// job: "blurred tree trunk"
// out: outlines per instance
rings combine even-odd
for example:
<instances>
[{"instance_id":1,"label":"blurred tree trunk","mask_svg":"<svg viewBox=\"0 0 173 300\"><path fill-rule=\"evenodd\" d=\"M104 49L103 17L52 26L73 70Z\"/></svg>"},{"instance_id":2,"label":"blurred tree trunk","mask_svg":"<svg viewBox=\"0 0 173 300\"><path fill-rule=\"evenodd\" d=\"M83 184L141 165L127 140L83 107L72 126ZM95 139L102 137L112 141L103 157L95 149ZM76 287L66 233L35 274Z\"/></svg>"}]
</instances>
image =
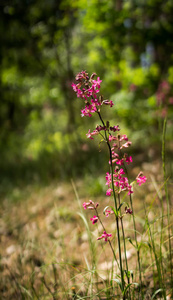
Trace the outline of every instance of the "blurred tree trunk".
<instances>
[{"instance_id":1,"label":"blurred tree trunk","mask_svg":"<svg viewBox=\"0 0 173 300\"><path fill-rule=\"evenodd\" d=\"M74 74L71 65L71 50L70 35L68 31L67 32L65 35L65 40L67 56L67 99L66 99L68 114L68 123L67 125L68 131L72 131L74 129L75 125L75 113L73 104L74 98L74 94L72 89L71 84L74 79Z\"/></svg>"}]
</instances>

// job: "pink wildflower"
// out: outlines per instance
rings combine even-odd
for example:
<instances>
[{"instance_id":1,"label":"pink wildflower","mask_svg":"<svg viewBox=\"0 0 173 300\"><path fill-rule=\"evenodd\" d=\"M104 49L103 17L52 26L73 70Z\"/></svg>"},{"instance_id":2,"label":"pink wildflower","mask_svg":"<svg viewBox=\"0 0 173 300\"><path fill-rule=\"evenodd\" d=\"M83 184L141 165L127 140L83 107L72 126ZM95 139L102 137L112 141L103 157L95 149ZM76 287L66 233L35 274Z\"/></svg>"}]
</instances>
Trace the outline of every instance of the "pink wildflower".
<instances>
[{"instance_id":1,"label":"pink wildflower","mask_svg":"<svg viewBox=\"0 0 173 300\"><path fill-rule=\"evenodd\" d=\"M136 178L137 182L139 185L139 186L144 183L145 183L147 179L146 176L140 176Z\"/></svg>"},{"instance_id":2,"label":"pink wildflower","mask_svg":"<svg viewBox=\"0 0 173 300\"><path fill-rule=\"evenodd\" d=\"M106 185L110 186L112 178L112 175L107 172L106 175L106 182L107 180Z\"/></svg>"},{"instance_id":3,"label":"pink wildflower","mask_svg":"<svg viewBox=\"0 0 173 300\"><path fill-rule=\"evenodd\" d=\"M125 213L128 214L132 214L133 212L130 208L126 207L125 208Z\"/></svg>"},{"instance_id":4,"label":"pink wildflower","mask_svg":"<svg viewBox=\"0 0 173 300\"><path fill-rule=\"evenodd\" d=\"M110 105L111 108L114 104L112 100L108 101L110 100L105 100L104 99L103 104L108 105Z\"/></svg>"},{"instance_id":5,"label":"pink wildflower","mask_svg":"<svg viewBox=\"0 0 173 300\"><path fill-rule=\"evenodd\" d=\"M92 225L93 224L97 223L98 219L98 217L94 215L93 218L89 219L92 221Z\"/></svg>"},{"instance_id":6,"label":"pink wildflower","mask_svg":"<svg viewBox=\"0 0 173 300\"><path fill-rule=\"evenodd\" d=\"M94 207L95 206L93 201L92 200L88 200L90 201L86 203L85 201L83 204L84 209L88 209L86 208L90 209L94 209ZM96 205L98 206L98 202ZM89 205L93 205L93 206L91 206Z\"/></svg>"},{"instance_id":7,"label":"pink wildflower","mask_svg":"<svg viewBox=\"0 0 173 300\"><path fill-rule=\"evenodd\" d=\"M115 213L111 210L107 209L105 212L106 217L110 216L108 215Z\"/></svg>"},{"instance_id":8,"label":"pink wildflower","mask_svg":"<svg viewBox=\"0 0 173 300\"><path fill-rule=\"evenodd\" d=\"M100 132L100 131L104 130L105 132L107 128L105 127L107 126L102 126L100 125L96 127L96 130Z\"/></svg>"},{"instance_id":9,"label":"pink wildflower","mask_svg":"<svg viewBox=\"0 0 173 300\"><path fill-rule=\"evenodd\" d=\"M109 135L109 141L116 140L118 139L114 136L110 135Z\"/></svg>"},{"instance_id":10,"label":"pink wildflower","mask_svg":"<svg viewBox=\"0 0 173 300\"><path fill-rule=\"evenodd\" d=\"M110 106L111 108L114 104L112 100L110 100Z\"/></svg>"},{"instance_id":11,"label":"pink wildflower","mask_svg":"<svg viewBox=\"0 0 173 300\"><path fill-rule=\"evenodd\" d=\"M91 99L91 103L96 104L94 105L100 106L101 104L97 98L95 96L94 99Z\"/></svg>"},{"instance_id":12,"label":"pink wildflower","mask_svg":"<svg viewBox=\"0 0 173 300\"><path fill-rule=\"evenodd\" d=\"M86 135L87 137L93 140L90 130L90 128L88 132Z\"/></svg>"},{"instance_id":13,"label":"pink wildflower","mask_svg":"<svg viewBox=\"0 0 173 300\"><path fill-rule=\"evenodd\" d=\"M121 168L119 171L119 173L120 175L125 174L124 170Z\"/></svg>"},{"instance_id":14,"label":"pink wildflower","mask_svg":"<svg viewBox=\"0 0 173 300\"><path fill-rule=\"evenodd\" d=\"M92 136L100 134L99 133L99 131L97 129L92 132L90 132L90 128L88 132L86 135L87 137L93 140L93 137Z\"/></svg>"},{"instance_id":15,"label":"pink wildflower","mask_svg":"<svg viewBox=\"0 0 173 300\"><path fill-rule=\"evenodd\" d=\"M114 127L110 126L110 130L114 132L116 131L120 131L119 125L115 126L112 126Z\"/></svg>"},{"instance_id":16,"label":"pink wildflower","mask_svg":"<svg viewBox=\"0 0 173 300\"><path fill-rule=\"evenodd\" d=\"M81 81L83 79L87 79L88 80L89 79L88 74L86 71L82 71L77 74L75 79L77 80L75 81Z\"/></svg>"},{"instance_id":17,"label":"pink wildflower","mask_svg":"<svg viewBox=\"0 0 173 300\"><path fill-rule=\"evenodd\" d=\"M118 158L119 156L117 153L112 150L112 157L114 158ZM113 149L113 148L112 147L112 149Z\"/></svg>"},{"instance_id":18,"label":"pink wildflower","mask_svg":"<svg viewBox=\"0 0 173 300\"><path fill-rule=\"evenodd\" d=\"M98 88L94 85L92 85L91 90L93 97L96 98L96 93L99 93L99 89L96 89Z\"/></svg>"},{"instance_id":19,"label":"pink wildflower","mask_svg":"<svg viewBox=\"0 0 173 300\"><path fill-rule=\"evenodd\" d=\"M90 104L87 106L85 106L85 108L81 110L81 115L82 117L85 116L91 117L93 115L90 113L93 113L98 110L97 109L95 105L96 104Z\"/></svg>"},{"instance_id":20,"label":"pink wildflower","mask_svg":"<svg viewBox=\"0 0 173 300\"><path fill-rule=\"evenodd\" d=\"M128 157L127 156L125 160L128 165L133 161L131 156Z\"/></svg>"},{"instance_id":21,"label":"pink wildflower","mask_svg":"<svg viewBox=\"0 0 173 300\"><path fill-rule=\"evenodd\" d=\"M125 148L129 148L127 147L131 146L132 143L129 141L125 143L120 147L120 149Z\"/></svg>"},{"instance_id":22,"label":"pink wildflower","mask_svg":"<svg viewBox=\"0 0 173 300\"><path fill-rule=\"evenodd\" d=\"M87 203L85 201L83 204L83 208L86 209L87 209Z\"/></svg>"},{"instance_id":23,"label":"pink wildflower","mask_svg":"<svg viewBox=\"0 0 173 300\"><path fill-rule=\"evenodd\" d=\"M107 234L105 230L100 238L99 236L97 239L98 240L103 239L104 237L105 241L106 243L108 241L108 237L111 237L113 235L111 234Z\"/></svg>"},{"instance_id":24,"label":"pink wildflower","mask_svg":"<svg viewBox=\"0 0 173 300\"><path fill-rule=\"evenodd\" d=\"M116 162L118 165L123 165L124 164L124 160L122 159L117 159Z\"/></svg>"},{"instance_id":25,"label":"pink wildflower","mask_svg":"<svg viewBox=\"0 0 173 300\"><path fill-rule=\"evenodd\" d=\"M93 85L99 88L100 90L100 83L103 81L99 79L101 78L99 77L97 77L97 80L93 80Z\"/></svg>"},{"instance_id":26,"label":"pink wildflower","mask_svg":"<svg viewBox=\"0 0 173 300\"><path fill-rule=\"evenodd\" d=\"M132 186L130 184L128 187L128 195L132 194L133 193L132 188Z\"/></svg>"},{"instance_id":27,"label":"pink wildflower","mask_svg":"<svg viewBox=\"0 0 173 300\"><path fill-rule=\"evenodd\" d=\"M77 92L78 90L78 88L76 84L72 83L72 85L71 85L74 91Z\"/></svg>"},{"instance_id":28,"label":"pink wildflower","mask_svg":"<svg viewBox=\"0 0 173 300\"><path fill-rule=\"evenodd\" d=\"M128 139L127 135L123 135L120 137L120 141L124 140L127 141L128 141Z\"/></svg>"},{"instance_id":29,"label":"pink wildflower","mask_svg":"<svg viewBox=\"0 0 173 300\"><path fill-rule=\"evenodd\" d=\"M111 194L113 190L110 188L109 188L106 193L107 196L111 196Z\"/></svg>"}]
</instances>

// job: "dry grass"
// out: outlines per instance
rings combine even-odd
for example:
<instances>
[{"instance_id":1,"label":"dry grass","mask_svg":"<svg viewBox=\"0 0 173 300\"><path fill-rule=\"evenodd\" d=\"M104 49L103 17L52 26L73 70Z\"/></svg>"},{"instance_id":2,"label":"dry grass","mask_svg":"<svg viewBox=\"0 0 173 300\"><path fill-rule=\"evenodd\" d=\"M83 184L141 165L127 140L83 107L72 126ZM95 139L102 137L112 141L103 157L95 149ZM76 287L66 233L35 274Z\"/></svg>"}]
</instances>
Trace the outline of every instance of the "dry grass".
<instances>
[{"instance_id":1,"label":"dry grass","mask_svg":"<svg viewBox=\"0 0 173 300\"><path fill-rule=\"evenodd\" d=\"M82 298L87 292L89 295L92 282L92 259L89 246L87 232L84 224L78 213L80 211L71 182L67 183L59 182L55 182L46 187L40 186L27 186L21 191L17 188L3 198L0 210L1 215L0 228L0 233L1 247L0 251L1 259L1 278L0 289L1 299L75 299L75 292ZM147 184L143 187L139 188L135 187L134 205L135 209L139 241L143 242L141 249L144 288L146 292L146 299L151 299L151 295L157 286L157 275L155 265L152 265L152 256L146 242L150 242L148 236L147 228L145 223L144 200L146 201L148 212L148 216L155 238L156 246L159 252L160 204L160 195L163 195L164 200L163 181L160 163L157 161L151 165L145 163L142 168L148 178ZM107 288L112 266L112 255L107 244L96 241L96 254L97 276L95 293L101 288ZM88 192L92 192L92 187L88 187L88 181L79 180L75 182L79 195L81 204L91 198ZM127 253L130 270L134 270L134 280L138 280L138 274L136 270L136 249L127 241ZM126 237L133 239L134 235L131 216L125 216L124 223ZM101 194L94 192L95 196L91 199L100 203L100 212L105 206L110 204L110 199ZM163 264L168 267L167 260L168 243L166 227L163 232ZM103 216L104 220L109 232L113 232L115 228L114 220ZM90 225L95 241L100 228L95 225ZM132 170L132 176L138 174L140 170L137 167ZM89 212L86 218L89 220L93 212ZM171 272L167 269L164 274ZM117 269L115 264L114 273ZM92 299L99 299L98 296Z\"/></svg>"}]
</instances>

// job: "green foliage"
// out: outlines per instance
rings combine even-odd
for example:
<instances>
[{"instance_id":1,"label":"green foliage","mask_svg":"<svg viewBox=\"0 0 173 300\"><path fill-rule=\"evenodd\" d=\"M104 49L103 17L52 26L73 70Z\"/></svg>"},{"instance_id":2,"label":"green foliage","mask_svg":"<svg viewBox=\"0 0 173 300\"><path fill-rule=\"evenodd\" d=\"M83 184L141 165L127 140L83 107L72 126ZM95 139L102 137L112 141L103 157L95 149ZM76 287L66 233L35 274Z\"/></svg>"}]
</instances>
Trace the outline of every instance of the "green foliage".
<instances>
[{"instance_id":1,"label":"green foliage","mask_svg":"<svg viewBox=\"0 0 173 300\"><path fill-rule=\"evenodd\" d=\"M86 161L86 152L81 149L86 142L85 137L85 132L81 132L80 123L80 101L75 100L75 95L71 89L71 85L76 73L85 68L90 73L94 71L103 79L102 88L103 94L114 100L115 104L112 114L112 119L116 118L120 125L129 131L135 132L134 142L147 145L157 141L160 134L162 119L167 110L168 119L172 119L173 115L172 104L169 100L173 92L172 87L165 101L158 104L157 95L160 83L166 80L171 86L173 82L173 60L172 51L173 43L172 38L173 26L172 21L173 5L171 0L163 1L158 0L136 1L77 0L73 1L66 0L56 1L41 0L25 2L13 0L8 3L2 2L0 16L0 33L2 44L0 52L1 77L0 84L1 97L0 122L0 142L2 178L15 175L12 169L21 169L19 178L27 168L26 173L32 173L41 178L44 172L66 176L78 172L78 168L72 172L68 171L75 168L73 162L78 166L84 164L84 172L93 168L94 161ZM172 133L171 129L172 122L168 123L168 138ZM93 119L85 121L87 125L95 126ZM76 164L76 152L78 156L78 163ZM70 165L69 160L75 158ZM50 165L53 170L49 171ZM29 175L29 179L34 175Z\"/></svg>"}]
</instances>

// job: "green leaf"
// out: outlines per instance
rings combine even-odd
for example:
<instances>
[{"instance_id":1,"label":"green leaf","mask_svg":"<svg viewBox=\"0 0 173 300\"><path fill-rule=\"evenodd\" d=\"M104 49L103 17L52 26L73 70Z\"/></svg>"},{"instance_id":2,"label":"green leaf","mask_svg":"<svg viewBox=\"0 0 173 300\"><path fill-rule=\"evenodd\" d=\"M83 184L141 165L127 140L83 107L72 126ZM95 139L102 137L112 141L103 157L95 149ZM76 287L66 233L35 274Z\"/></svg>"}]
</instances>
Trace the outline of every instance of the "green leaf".
<instances>
[{"instance_id":1,"label":"green leaf","mask_svg":"<svg viewBox=\"0 0 173 300\"><path fill-rule=\"evenodd\" d=\"M130 272L132 280L133 280L133 270L130 270Z\"/></svg>"},{"instance_id":2,"label":"green leaf","mask_svg":"<svg viewBox=\"0 0 173 300\"><path fill-rule=\"evenodd\" d=\"M138 283L131 283L127 285L123 292L123 295L125 295L127 291L130 287L132 285L140 286L139 285Z\"/></svg>"},{"instance_id":3,"label":"green leaf","mask_svg":"<svg viewBox=\"0 0 173 300\"><path fill-rule=\"evenodd\" d=\"M127 206L129 205L125 202L122 202L119 207L118 210L119 212L123 204L126 204Z\"/></svg>"},{"instance_id":4,"label":"green leaf","mask_svg":"<svg viewBox=\"0 0 173 300\"><path fill-rule=\"evenodd\" d=\"M111 207L111 208L114 212L115 216L118 217L119 213L118 209L116 212L115 208Z\"/></svg>"},{"instance_id":5,"label":"green leaf","mask_svg":"<svg viewBox=\"0 0 173 300\"><path fill-rule=\"evenodd\" d=\"M150 243L146 241L142 242L140 242L138 246L139 251L142 245L145 246L150 247L148 248L152 249L152 247Z\"/></svg>"},{"instance_id":6,"label":"green leaf","mask_svg":"<svg viewBox=\"0 0 173 300\"><path fill-rule=\"evenodd\" d=\"M110 209L110 206L106 206L103 211L104 216L106 211L109 207Z\"/></svg>"},{"instance_id":7,"label":"green leaf","mask_svg":"<svg viewBox=\"0 0 173 300\"><path fill-rule=\"evenodd\" d=\"M133 279L133 270L127 271L128 270L124 270L125 273L128 278L132 277L132 281Z\"/></svg>"},{"instance_id":8,"label":"green leaf","mask_svg":"<svg viewBox=\"0 0 173 300\"><path fill-rule=\"evenodd\" d=\"M123 292L122 288L122 284L120 280L117 278L111 280L114 281L119 285L122 292Z\"/></svg>"},{"instance_id":9,"label":"green leaf","mask_svg":"<svg viewBox=\"0 0 173 300\"><path fill-rule=\"evenodd\" d=\"M164 290L162 289L158 289L158 291L157 289L153 295L152 294L151 300L155 298L154 297L160 292Z\"/></svg>"},{"instance_id":10,"label":"green leaf","mask_svg":"<svg viewBox=\"0 0 173 300\"><path fill-rule=\"evenodd\" d=\"M127 238L129 242L133 245L133 248L134 246L136 250L137 248L133 243L131 239L132 238Z\"/></svg>"}]
</instances>

